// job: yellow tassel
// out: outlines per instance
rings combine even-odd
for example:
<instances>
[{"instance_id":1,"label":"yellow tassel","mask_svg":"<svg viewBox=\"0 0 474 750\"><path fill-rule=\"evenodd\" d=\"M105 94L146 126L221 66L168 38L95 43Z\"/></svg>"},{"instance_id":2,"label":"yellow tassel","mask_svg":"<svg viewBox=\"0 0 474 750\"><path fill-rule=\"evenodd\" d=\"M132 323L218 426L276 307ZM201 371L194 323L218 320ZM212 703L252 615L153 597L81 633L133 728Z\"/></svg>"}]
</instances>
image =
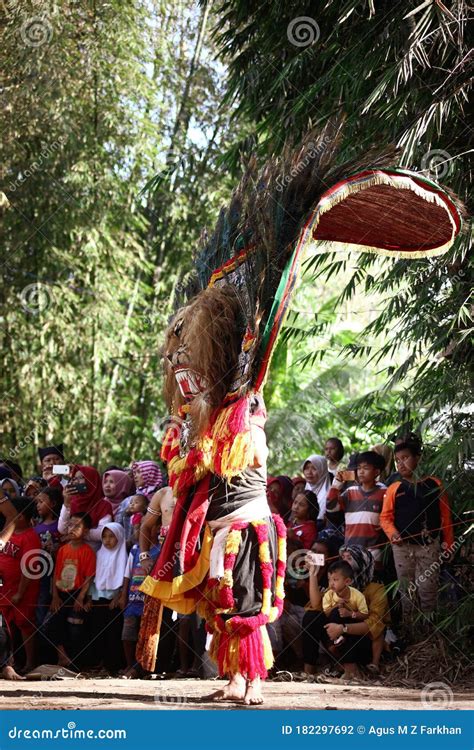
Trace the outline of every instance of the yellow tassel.
<instances>
[{"instance_id":1,"label":"yellow tassel","mask_svg":"<svg viewBox=\"0 0 474 750\"><path fill-rule=\"evenodd\" d=\"M264 625L260 628L263 646L263 653L264 663L267 670L273 666L274 660L271 644L266 627Z\"/></svg>"},{"instance_id":2,"label":"yellow tassel","mask_svg":"<svg viewBox=\"0 0 474 750\"><path fill-rule=\"evenodd\" d=\"M239 672L239 655L240 637L236 636L229 639L227 648L226 657L224 663L224 669L226 673L235 674Z\"/></svg>"},{"instance_id":3,"label":"yellow tassel","mask_svg":"<svg viewBox=\"0 0 474 750\"><path fill-rule=\"evenodd\" d=\"M209 654L211 659L217 663L218 661L218 652L221 634L214 630L210 646Z\"/></svg>"},{"instance_id":4,"label":"yellow tassel","mask_svg":"<svg viewBox=\"0 0 474 750\"><path fill-rule=\"evenodd\" d=\"M266 615L269 615L271 607L272 593L270 589L264 587L263 591L262 602L261 612Z\"/></svg>"},{"instance_id":5,"label":"yellow tassel","mask_svg":"<svg viewBox=\"0 0 474 750\"><path fill-rule=\"evenodd\" d=\"M278 608L276 607L272 607L270 611L269 618L269 622L271 623L275 621L278 617L279 615Z\"/></svg>"},{"instance_id":6,"label":"yellow tassel","mask_svg":"<svg viewBox=\"0 0 474 750\"><path fill-rule=\"evenodd\" d=\"M224 573L219 582L219 586L220 588L227 587L232 587L233 583L233 581L232 570L225 570Z\"/></svg>"},{"instance_id":7,"label":"yellow tassel","mask_svg":"<svg viewBox=\"0 0 474 750\"><path fill-rule=\"evenodd\" d=\"M265 563L266 563L270 562L271 558L270 557L270 552L269 545L267 541L265 541L260 545L259 556L260 562Z\"/></svg>"},{"instance_id":8,"label":"yellow tassel","mask_svg":"<svg viewBox=\"0 0 474 750\"><path fill-rule=\"evenodd\" d=\"M284 538L279 538L278 541L278 559L286 563L287 557L287 552L286 539Z\"/></svg>"},{"instance_id":9,"label":"yellow tassel","mask_svg":"<svg viewBox=\"0 0 474 750\"><path fill-rule=\"evenodd\" d=\"M229 532L227 536L225 550L226 554L236 554L238 553L241 541L241 532L238 530L234 530Z\"/></svg>"},{"instance_id":10,"label":"yellow tassel","mask_svg":"<svg viewBox=\"0 0 474 750\"><path fill-rule=\"evenodd\" d=\"M279 577L277 577L275 589L275 593L276 595L279 599L283 599L284 597L284 579Z\"/></svg>"}]
</instances>

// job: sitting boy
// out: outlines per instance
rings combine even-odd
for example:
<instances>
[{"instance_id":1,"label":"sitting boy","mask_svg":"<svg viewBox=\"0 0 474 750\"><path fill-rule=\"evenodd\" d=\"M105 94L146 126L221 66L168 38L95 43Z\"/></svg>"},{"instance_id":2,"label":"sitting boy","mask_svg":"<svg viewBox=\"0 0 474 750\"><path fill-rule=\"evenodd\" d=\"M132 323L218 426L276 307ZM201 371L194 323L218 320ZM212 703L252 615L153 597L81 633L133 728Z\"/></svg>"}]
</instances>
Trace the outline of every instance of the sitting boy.
<instances>
[{"instance_id":1,"label":"sitting boy","mask_svg":"<svg viewBox=\"0 0 474 750\"><path fill-rule=\"evenodd\" d=\"M368 618L368 608L364 595L356 589L350 586L353 579L353 573L351 565L344 561L336 561L328 568L328 589L324 595L322 602L323 610L329 622L344 625L343 633L347 632L347 625L353 622L360 622ZM335 646L341 645L345 640L343 634L333 642Z\"/></svg>"}]
</instances>

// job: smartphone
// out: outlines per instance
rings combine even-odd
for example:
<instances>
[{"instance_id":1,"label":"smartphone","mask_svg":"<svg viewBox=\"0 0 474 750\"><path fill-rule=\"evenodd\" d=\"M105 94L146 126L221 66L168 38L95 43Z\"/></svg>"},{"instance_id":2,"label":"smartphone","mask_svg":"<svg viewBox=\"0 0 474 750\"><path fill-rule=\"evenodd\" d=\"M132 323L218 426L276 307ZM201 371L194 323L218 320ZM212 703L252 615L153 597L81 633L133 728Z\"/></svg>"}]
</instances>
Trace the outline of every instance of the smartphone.
<instances>
[{"instance_id":1,"label":"smartphone","mask_svg":"<svg viewBox=\"0 0 474 750\"><path fill-rule=\"evenodd\" d=\"M70 466L68 465L53 465L52 469L52 473L56 475L68 476L70 473Z\"/></svg>"},{"instance_id":2,"label":"smartphone","mask_svg":"<svg viewBox=\"0 0 474 750\"><path fill-rule=\"evenodd\" d=\"M343 480L344 481L355 481L356 477L356 471L345 470L342 472Z\"/></svg>"},{"instance_id":3,"label":"smartphone","mask_svg":"<svg viewBox=\"0 0 474 750\"><path fill-rule=\"evenodd\" d=\"M73 485L75 492L79 494L83 494L87 493L88 489L86 483L78 483L74 485Z\"/></svg>"},{"instance_id":4,"label":"smartphone","mask_svg":"<svg viewBox=\"0 0 474 750\"><path fill-rule=\"evenodd\" d=\"M325 563L325 556L324 554L316 553L309 551L307 554L308 557L310 557L314 565L320 567L324 567Z\"/></svg>"}]
</instances>

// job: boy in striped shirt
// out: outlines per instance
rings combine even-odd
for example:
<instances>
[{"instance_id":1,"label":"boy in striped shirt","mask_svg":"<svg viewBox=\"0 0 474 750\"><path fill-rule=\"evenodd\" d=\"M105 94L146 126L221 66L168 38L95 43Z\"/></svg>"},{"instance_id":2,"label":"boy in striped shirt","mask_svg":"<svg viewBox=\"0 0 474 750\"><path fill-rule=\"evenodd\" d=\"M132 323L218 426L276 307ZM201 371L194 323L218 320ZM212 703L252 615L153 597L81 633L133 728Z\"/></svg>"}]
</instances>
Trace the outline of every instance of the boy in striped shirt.
<instances>
[{"instance_id":1,"label":"boy in striped shirt","mask_svg":"<svg viewBox=\"0 0 474 750\"><path fill-rule=\"evenodd\" d=\"M345 518L345 545L360 545L370 550L374 558L377 568L381 568L382 552L382 547L378 546L383 540L384 536L380 526L380 515L383 505L383 499L387 487L376 480L385 465L383 457L374 451L366 451L357 454L356 461L358 483L342 491L344 484L343 472L338 472L328 493L326 510L329 520L332 513L344 512Z\"/></svg>"}]
</instances>

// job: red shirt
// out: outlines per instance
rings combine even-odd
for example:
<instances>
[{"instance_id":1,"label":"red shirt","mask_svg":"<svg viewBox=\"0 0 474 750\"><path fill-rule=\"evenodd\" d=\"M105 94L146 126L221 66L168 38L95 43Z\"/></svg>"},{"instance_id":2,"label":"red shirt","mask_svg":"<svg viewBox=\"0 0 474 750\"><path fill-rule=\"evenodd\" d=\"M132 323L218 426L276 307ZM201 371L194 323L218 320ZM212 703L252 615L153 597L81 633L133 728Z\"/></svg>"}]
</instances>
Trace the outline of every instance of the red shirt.
<instances>
[{"instance_id":1,"label":"red shirt","mask_svg":"<svg viewBox=\"0 0 474 750\"><path fill-rule=\"evenodd\" d=\"M0 553L0 574L3 584L0 588L0 604L10 604L10 597L17 592L22 574L27 575L31 580L22 599L22 604L36 604L40 584L41 572L47 568L48 560L41 551L41 541L38 535L31 527L24 531L14 532Z\"/></svg>"},{"instance_id":2,"label":"red shirt","mask_svg":"<svg viewBox=\"0 0 474 750\"><path fill-rule=\"evenodd\" d=\"M316 540L317 536L317 527L315 522L311 520L301 522L295 521L288 524L287 528L294 532L296 539L302 543L304 549L310 549L312 545Z\"/></svg>"},{"instance_id":3,"label":"red shirt","mask_svg":"<svg viewBox=\"0 0 474 750\"><path fill-rule=\"evenodd\" d=\"M80 547L74 547L70 544L66 544L59 548L57 555L54 573L54 581L57 588L61 591L69 591L81 588L87 578L95 574L96 566L96 557L95 553L87 543L83 543Z\"/></svg>"}]
</instances>

